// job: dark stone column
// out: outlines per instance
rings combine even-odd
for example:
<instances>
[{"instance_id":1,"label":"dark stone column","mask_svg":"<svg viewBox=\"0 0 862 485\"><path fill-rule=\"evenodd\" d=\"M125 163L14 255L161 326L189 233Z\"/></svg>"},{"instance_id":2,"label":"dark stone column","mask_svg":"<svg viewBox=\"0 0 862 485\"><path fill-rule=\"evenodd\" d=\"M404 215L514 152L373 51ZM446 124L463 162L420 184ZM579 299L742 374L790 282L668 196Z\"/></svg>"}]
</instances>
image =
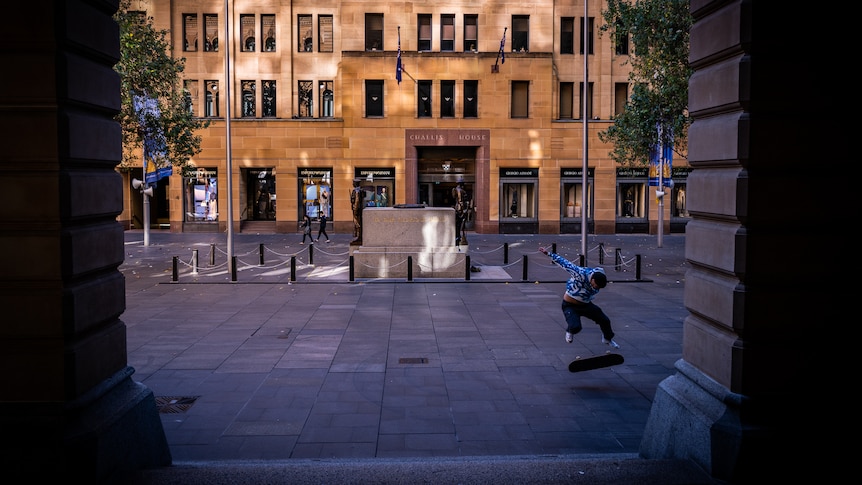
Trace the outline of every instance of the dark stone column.
<instances>
[{"instance_id":1,"label":"dark stone column","mask_svg":"<svg viewBox=\"0 0 862 485\"><path fill-rule=\"evenodd\" d=\"M133 370L127 364L126 327L120 318L125 309L125 282L117 267L124 261L123 229L116 219L122 210L122 177L114 170L121 157L121 131L113 118L120 108L119 79L113 68L119 56L118 24L112 19L118 0L38 0L5 4L0 27L0 62L5 68L0 80L0 131L3 139L0 169L0 301L4 313L0 327L0 424L3 430L2 474L31 481L60 476L67 480L105 481L127 470L170 464L171 458L152 392L132 379Z\"/></svg>"},{"instance_id":2,"label":"dark stone column","mask_svg":"<svg viewBox=\"0 0 862 485\"><path fill-rule=\"evenodd\" d=\"M690 60L696 71L690 81L689 108L694 121L689 132L689 160L693 168L688 181L692 219L686 227L686 255L690 268L685 279L685 304L690 313L684 324L683 357L677 364L678 373L662 381L657 391L640 450L644 458L690 458L718 478L735 483L782 482L833 473L831 464L820 465L812 456L824 456L826 440L819 438L847 415L821 412L836 403L818 382L838 377L844 361L836 344L850 334L842 331L834 296L841 264L811 264L829 247L840 248L844 230L829 205L847 197L845 166L851 161L838 96L858 97L836 88L830 57L818 54L820 49L840 48L849 31L838 25L827 27L829 41L817 42L791 31L793 13L764 1L701 1L690 2L695 22L692 29ZM820 359L830 347L835 349L830 360Z\"/></svg>"}]
</instances>

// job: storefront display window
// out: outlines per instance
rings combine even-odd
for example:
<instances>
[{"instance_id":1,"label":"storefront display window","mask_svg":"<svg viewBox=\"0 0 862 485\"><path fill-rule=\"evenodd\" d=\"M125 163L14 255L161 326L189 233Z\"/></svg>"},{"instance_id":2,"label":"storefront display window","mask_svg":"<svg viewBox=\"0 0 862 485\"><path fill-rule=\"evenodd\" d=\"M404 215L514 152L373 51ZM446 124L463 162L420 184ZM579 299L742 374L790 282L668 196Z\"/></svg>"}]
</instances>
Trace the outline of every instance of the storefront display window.
<instances>
[{"instance_id":1,"label":"storefront display window","mask_svg":"<svg viewBox=\"0 0 862 485\"><path fill-rule=\"evenodd\" d=\"M298 220L301 220L304 215L308 215L312 219L319 218L321 214L325 214L327 218L332 219L332 206L334 193L332 186L332 169L328 167L326 168L301 168L298 175L298 179L300 186L300 198Z\"/></svg>"},{"instance_id":2,"label":"storefront display window","mask_svg":"<svg viewBox=\"0 0 862 485\"><path fill-rule=\"evenodd\" d=\"M648 174L646 168L634 168L630 169L618 169L617 176L616 215L618 219L643 218L647 218L647 178Z\"/></svg>"},{"instance_id":3,"label":"storefront display window","mask_svg":"<svg viewBox=\"0 0 862 485\"><path fill-rule=\"evenodd\" d=\"M641 218L645 217L645 196L646 192L644 183L622 183L618 183L617 206L617 217L628 218Z\"/></svg>"},{"instance_id":4,"label":"storefront display window","mask_svg":"<svg viewBox=\"0 0 862 485\"><path fill-rule=\"evenodd\" d=\"M355 177L361 180L360 187L364 192L364 200L366 207L390 207L395 204L393 199L394 189L394 167L389 167L385 168L355 168Z\"/></svg>"},{"instance_id":5,"label":"storefront display window","mask_svg":"<svg viewBox=\"0 0 862 485\"><path fill-rule=\"evenodd\" d=\"M583 199L582 168L565 168L561 170L561 186L562 190L561 199L561 218L565 219L569 218L580 219L584 213L588 219L592 217L591 211L592 201L592 181L593 169L589 169L589 175L587 189L587 203L586 210L582 207Z\"/></svg>"},{"instance_id":6,"label":"storefront display window","mask_svg":"<svg viewBox=\"0 0 862 485\"><path fill-rule=\"evenodd\" d=\"M500 234L534 234L538 232L538 168L500 168L499 216L500 220L499 225Z\"/></svg>"},{"instance_id":7,"label":"storefront display window","mask_svg":"<svg viewBox=\"0 0 862 485\"><path fill-rule=\"evenodd\" d=\"M183 196L185 209L185 222L218 222L218 201L217 170L213 168L200 168L188 172L184 178L184 192Z\"/></svg>"},{"instance_id":8,"label":"storefront display window","mask_svg":"<svg viewBox=\"0 0 862 485\"><path fill-rule=\"evenodd\" d=\"M671 217L678 217L682 218L689 217L689 214L686 208L686 184L682 183L675 183L671 191Z\"/></svg>"}]
</instances>

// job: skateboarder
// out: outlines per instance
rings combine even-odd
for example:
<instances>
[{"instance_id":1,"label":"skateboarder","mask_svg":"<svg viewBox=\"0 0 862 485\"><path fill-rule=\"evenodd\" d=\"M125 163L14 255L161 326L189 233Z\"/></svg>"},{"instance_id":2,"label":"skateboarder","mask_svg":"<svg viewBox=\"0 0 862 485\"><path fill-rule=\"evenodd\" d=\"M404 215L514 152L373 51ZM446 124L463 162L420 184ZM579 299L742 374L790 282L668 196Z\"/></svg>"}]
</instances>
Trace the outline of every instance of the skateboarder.
<instances>
[{"instance_id":1,"label":"skateboarder","mask_svg":"<svg viewBox=\"0 0 862 485\"><path fill-rule=\"evenodd\" d=\"M582 331L581 316L592 320L599 325L602 332L602 342L616 349L621 348L613 339L614 335L609 318L605 314L592 300L607 283L607 278L603 269L599 267L593 268L580 267L544 247L539 247L540 252L550 257L552 261L568 272L570 276L566 284L566 289L563 297L562 308L567 324L565 336L566 342L572 343L574 335Z\"/></svg>"}]
</instances>

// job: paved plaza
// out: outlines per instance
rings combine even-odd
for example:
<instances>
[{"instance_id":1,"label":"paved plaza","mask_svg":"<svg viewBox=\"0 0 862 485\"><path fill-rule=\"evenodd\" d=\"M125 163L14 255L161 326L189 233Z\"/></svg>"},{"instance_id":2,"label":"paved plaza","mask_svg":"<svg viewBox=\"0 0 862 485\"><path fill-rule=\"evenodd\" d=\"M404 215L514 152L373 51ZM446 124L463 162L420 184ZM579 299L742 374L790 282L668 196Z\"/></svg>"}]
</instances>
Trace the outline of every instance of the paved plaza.
<instances>
[{"instance_id":1,"label":"paved plaza","mask_svg":"<svg viewBox=\"0 0 862 485\"><path fill-rule=\"evenodd\" d=\"M577 263L582 249L580 235L489 235L468 233L470 245L464 249L474 270L457 279L353 279L347 234L331 234L332 243L300 244L302 234L224 234L175 234L153 230L145 247L141 230L125 233L127 309L122 317L128 328L128 363L136 370L132 377L153 391L175 466L141 474L141 483L223 483L253 483L263 472L283 477L269 483L325 482L313 474L350 470L357 483L368 466L378 474L375 483L414 483L436 465L453 477L461 470L481 484L485 465L489 473L532 474L531 483L568 483L594 469L593 483L618 483L625 476L644 484L655 474L665 478L653 483L712 483L689 462L641 460L637 455L657 385L672 373L681 355L685 266L683 235L654 235L588 236L586 265L604 267L610 282L595 300L611 318L624 364L573 375L566 368L571 360L606 353L597 324L587 320L572 344L565 343L561 301L566 273L537 251L538 245L554 245L559 253Z\"/></svg>"}]
</instances>

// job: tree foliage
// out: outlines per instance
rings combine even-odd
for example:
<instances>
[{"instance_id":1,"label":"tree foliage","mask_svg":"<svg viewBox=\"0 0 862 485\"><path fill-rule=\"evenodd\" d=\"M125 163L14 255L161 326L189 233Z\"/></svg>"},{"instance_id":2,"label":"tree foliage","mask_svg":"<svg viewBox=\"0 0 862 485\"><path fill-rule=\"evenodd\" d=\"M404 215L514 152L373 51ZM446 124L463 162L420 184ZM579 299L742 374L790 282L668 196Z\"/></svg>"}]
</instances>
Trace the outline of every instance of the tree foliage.
<instances>
[{"instance_id":1,"label":"tree foliage","mask_svg":"<svg viewBox=\"0 0 862 485\"><path fill-rule=\"evenodd\" d=\"M190 158L200 151L202 137L196 131L209 126L209 122L194 117L190 111L188 98L181 85L181 78L185 65L185 59L171 57L172 49L166 39L169 31L155 29L153 19L129 8L129 0L123 0L115 16L120 32L120 60L114 67L121 79L121 110L116 118L122 129L123 153L119 167L126 170L136 167L143 167L142 150L146 134L158 133L164 136L164 156L172 164L183 169L189 162ZM140 116L135 105L136 95L156 100L158 116Z\"/></svg>"},{"instance_id":2,"label":"tree foliage","mask_svg":"<svg viewBox=\"0 0 862 485\"><path fill-rule=\"evenodd\" d=\"M690 120L688 114L688 84L692 71L688 63L689 49L689 33L692 21L689 9L689 0L607 0L607 9L601 12L605 22L600 28L600 32L610 32L613 37L628 35L635 50L628 60L632 68L629 79L633 86L631 95L623 112L615 116L615 123L599 135L600 141L613 143L611 158L623 166L642 166L649 163L649 153L659 143L657 125L662 124L665 146L673 145L675 153L682 157L687 157L687 137Z\"/></svg>"}]
</instances>

